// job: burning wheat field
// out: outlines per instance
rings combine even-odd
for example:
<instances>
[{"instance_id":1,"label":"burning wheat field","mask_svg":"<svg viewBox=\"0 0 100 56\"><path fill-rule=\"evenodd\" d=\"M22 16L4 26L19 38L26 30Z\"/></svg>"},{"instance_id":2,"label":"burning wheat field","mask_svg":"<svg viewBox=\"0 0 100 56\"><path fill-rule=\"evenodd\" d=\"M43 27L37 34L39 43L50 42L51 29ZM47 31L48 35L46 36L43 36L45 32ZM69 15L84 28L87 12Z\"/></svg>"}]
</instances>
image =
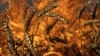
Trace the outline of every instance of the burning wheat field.
<instances>
[{"instance_id":1,"label":"burning wheat field","mask_svg":"<svg viewBox=\"0 0 100 56\"><path fill-rule=\"evenodd\" d=\"M100 56L100 0L0 0L0 56Z\"/></svg>"}]
</instances>

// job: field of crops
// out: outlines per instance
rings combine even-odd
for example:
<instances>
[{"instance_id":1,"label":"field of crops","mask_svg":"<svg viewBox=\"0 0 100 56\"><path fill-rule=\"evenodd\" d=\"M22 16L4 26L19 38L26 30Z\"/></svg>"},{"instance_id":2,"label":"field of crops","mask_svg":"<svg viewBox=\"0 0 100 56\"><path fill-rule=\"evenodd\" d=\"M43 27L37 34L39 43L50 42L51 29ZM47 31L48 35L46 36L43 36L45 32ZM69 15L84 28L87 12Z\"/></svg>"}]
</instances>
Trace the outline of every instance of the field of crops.
<instances>
[{"instance_id":1,"label":"field of crops","mask_svg":"<svg viewBox=\"0 0 100 56\"><path fill-rule=\"evenodd\" d=\"M0 0L0 56L100 56L100 0Z\"/></svg>"}]
</instances>

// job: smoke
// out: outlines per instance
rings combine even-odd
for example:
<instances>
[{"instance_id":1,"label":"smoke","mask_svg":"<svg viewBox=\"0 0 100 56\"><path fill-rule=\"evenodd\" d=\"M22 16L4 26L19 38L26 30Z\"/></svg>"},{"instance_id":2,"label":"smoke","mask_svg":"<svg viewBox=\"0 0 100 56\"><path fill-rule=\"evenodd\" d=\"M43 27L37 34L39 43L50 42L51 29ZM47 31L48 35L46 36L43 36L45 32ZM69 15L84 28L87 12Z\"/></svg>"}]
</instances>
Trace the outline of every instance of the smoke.
<instances>
[{"instance_id":1,"label":"smoke","mask_svg":"<svg viewBox=\"0 0 100 56\"><path fill-rule=\"evenodd\" d=\"M6 10L9 6L9 4L10 3L6 2L0 5L0 13L1 13Z\"/></svg>"}]
</instances>

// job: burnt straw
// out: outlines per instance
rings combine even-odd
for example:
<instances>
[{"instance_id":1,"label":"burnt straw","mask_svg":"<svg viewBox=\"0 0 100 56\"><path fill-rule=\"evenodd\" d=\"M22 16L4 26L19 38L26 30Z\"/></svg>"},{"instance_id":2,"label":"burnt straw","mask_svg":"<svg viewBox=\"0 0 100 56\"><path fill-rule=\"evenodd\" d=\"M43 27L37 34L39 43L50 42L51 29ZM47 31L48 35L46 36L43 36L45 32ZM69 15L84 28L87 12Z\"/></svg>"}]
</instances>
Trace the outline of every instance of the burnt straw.
<instances>
[{"instance_id":1,"label":"burnt straw","mask_svg":"<svg viewBox=\"0 0 100 56\"><path fill-rule=\"evenodd\" d=\"M14 46L16 45L14 45L13 36L8 25L8 20L9 16L6 16L5 22L3 23L4 25L4 29L7 34L7 37L8 45L10 49L14 55L15 56L19 56L18 52L17 51Z\"/></svg>"}]
</instances>

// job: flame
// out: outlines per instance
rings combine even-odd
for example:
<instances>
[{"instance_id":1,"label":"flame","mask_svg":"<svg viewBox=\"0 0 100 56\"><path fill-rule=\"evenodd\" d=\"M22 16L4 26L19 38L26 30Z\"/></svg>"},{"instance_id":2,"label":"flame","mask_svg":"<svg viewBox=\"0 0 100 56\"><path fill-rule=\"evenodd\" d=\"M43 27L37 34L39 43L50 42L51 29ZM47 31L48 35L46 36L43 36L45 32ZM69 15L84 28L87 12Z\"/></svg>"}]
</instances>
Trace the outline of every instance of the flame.
<instances>
[{"instance_id":1,"label":"flame","mask_svg":"<svg viewBox=\"0 0 100 56\"><path fill-rule=\"evenodd\" d=\"M57 23L54 27L50 32L50 35L53 36L57 36L62 35L63 38L63 34L60 31L62 28L67 29L71 31L72 32L74 33L70 33L68 32L64 33L68 41L68 43L72 43L69 45L75 44L79 47L77 48L80 48L88 43L88 39L87 38L83 38L79 37L82 35L82 32L86 32L87 31L92 30L91 27L88 26L81 29L78 28L81 27L86 19L87 17L85 13L83 14L81 19L79 20L81 21L76 20L76 15L79 8L79 7L83 6L83 2L82 4L81 0L59 0L57 5L58 7L53 10L50 10L53 12L59 15L60 15L66 19L68 19L74 21L75 19L75 22L71 28L69 29L69 27L68 27L64 24L59 21ZM26 1L24 0L8 0L9 5L9 9L7 9L6 15L7 13L10 17L9 25L12 32L13 32L14 36L18 37L19 39L23 40L24 30L23 18L23 14L24 8L26 4ZM48 45L47 40L45 40L46 34L45 31L47 25L51 24L54 20L55 18L43 16L44 17L41 17L42 20L40 22L39 28L37 29L37 25L39 24L36 24L40 21L34 19L38 19L37 17L37 13L33 18L32 23L31 21L30 32L29 30L30 35L34 33L36 36L34 37L34 41L38 41L36 42L43 41L44 39L45 44ZM50 3L52 2L49 0L41 0L41 2L37 3L34 4L34 8L35 6L38 12L42 10L44 7ZM49 52L43 55L46 56L53 53L57 54L54 52ZM98 15L100 14L100 10L98 8L98 11L96 13L98 18L100 18ZM62 56L61 54L57 53L58 56L60 55ZM89 14L87 11L87 15ZM30 13L29 11L28 13ZM37 30L37 32L35 31ZM100 24L99 25L100 27Z\"/></svg>"},{"instance_id":2,"label":"flame","mask_svg":"<svg viewBox=\"0 0 100 56\"><path fill-rule=\"evenodd\" d=\"M19 1L19 0L18 1L14 1L14 0L13 1L11 0L7 1L9 2L10 6L8 10L8 11L7 15L8 13L11 18L10 21L10 28L13 32L13 34L17 37L21 39L23 39L23 32L24 28L22 19L23 13L23 9L25 6L26 2L23 0ZM76 16L75 17L76 12L74 11L76 11L78 7L80 7L82 4L79 0L77 1L72 0L74 1L64 0L62 1L60 1L57 8L54 10L52 10L56 13L57 13L67 19L71 19L71 20L75 18ZM39 9L39 10L44 8L50 1L48 0L43 1L45 0L40 1L42 2L37 3L36 8ZM41 21L41 23L39 27L41 28L39 29L41 30L37 31L42 33L38 33L42 35L46 33L43 33L43 31L45 31L46 22L45 24L46 20L46 18L41 18L45 20ZM50 33L55 35L56 34L58 34L56 32L57 30L58 29L62 27L58 27L58 26L59 25L61 24L58 24L57 25L56 29L55 27L56 30L55 30L54 30ZM68 40L70 41L73 37L72 36L70 37L71 34L67 34L68 37L69 35ZM33 30L29 31L31 32L30 35L33 31ZM78 44L81 44L79 41ZM18 3L21 2L23 3Z\"/></svg>"}]
</instances>

